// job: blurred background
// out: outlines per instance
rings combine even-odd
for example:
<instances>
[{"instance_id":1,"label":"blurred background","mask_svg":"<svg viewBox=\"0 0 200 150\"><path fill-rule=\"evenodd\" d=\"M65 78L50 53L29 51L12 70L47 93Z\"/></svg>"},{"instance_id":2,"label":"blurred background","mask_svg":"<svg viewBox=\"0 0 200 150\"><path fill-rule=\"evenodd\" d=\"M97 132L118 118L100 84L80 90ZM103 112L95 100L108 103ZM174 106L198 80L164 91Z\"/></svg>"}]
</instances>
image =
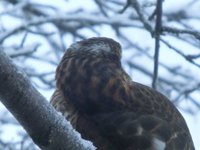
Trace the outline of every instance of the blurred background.
<instances>
[{"instance_id":1,"label":"blurred background","mask_svg":"<svg viewBox=\"0 0 200 150\"><path fill-rule=\"evenodd\" d=\"M12 58L14 62L30 79L33 85L49 100L55 88L55 69L67 47L74 42L87 38L99 36L109 37L114 39L121 43L123 50L122 62L125 69L129 74L133 80L149 86L152 85L154 62L155 39L152 35L155 27L155 16L156 0L135 0L133 5L128 5L130 1L124 0L83 0L85 1L72 0L0 0L0 50L4 51ZM196 0L164 0L163 5L162 23L163 25L160 41L160 50L157 89L168 97L176 106L180 110L187 122L195 144L196 150L200 150L200 58L200 1ZM33 143L24 130L2 104L0 104L0 149L7 150L37 150L38 148Z\"/></svg>"}]
</instances>

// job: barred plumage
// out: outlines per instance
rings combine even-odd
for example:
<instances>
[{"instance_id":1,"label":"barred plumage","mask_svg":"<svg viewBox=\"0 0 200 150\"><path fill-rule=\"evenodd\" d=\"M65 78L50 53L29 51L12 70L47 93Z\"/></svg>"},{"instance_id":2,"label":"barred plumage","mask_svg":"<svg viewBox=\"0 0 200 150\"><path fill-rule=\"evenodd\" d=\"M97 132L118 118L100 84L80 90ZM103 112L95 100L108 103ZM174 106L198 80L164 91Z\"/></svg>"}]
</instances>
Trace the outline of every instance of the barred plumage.
<instances>
[{"instance_id":1,"label":"barred plumage","mask_svg":"<svg viewBox=\"0 0 200 150\"><path fill-rule=\"evenodd\" d=\"M184 119L182 116L172 103L162 94L148 87L132 81L128 75L123 69L121 65L121 48L120 44L113 40L108 38L92 38L72 44L65 53L57 69L56 76L57 88L51 101L53 105L57 110L62 112L64 115L81 134L83 138L91 140L98 149L99 150L194 150L192 139Z\"/></svg>"}]
</instances>

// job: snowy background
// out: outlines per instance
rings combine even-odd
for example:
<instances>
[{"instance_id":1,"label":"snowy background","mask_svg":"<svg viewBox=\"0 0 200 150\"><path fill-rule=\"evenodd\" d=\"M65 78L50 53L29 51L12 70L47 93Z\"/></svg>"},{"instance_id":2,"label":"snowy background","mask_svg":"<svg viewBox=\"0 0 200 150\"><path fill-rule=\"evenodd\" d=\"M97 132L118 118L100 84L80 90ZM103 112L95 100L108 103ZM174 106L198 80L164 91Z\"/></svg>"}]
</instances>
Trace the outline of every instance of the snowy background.
<instances>
[{"instance_id":1,"label":"snowy background","mask_svg":"<svg viewBox=\"0 0 200 150\"><path fill-rule=\"evenodd\" d=\"M151 86L153 73L153 61L155 42L149 31L144 28L136 10L131 7L126 10L122 13L119 13L126 4L126 1L120 0L86 0L82 1L70 0L20 0L0 0L0 50L2 50L12 57L17 66L25 71L35 87L49 100L55 87L54 74L57 65L65 49L73 42L86 38L97 36L103 36L112 38L120 42L123 48L123 65L126 70L131 76L133 80L149 86ZM164 32L161 37L162 41L161 44L159 61L160 61L159 71L158 90L165 94L171 99L181 112L186 120L192 135L195 144L196 150L200 150L200 115L199 111L200 107L200 58L200 34L196 34L200 31L200 2L192 0L165 0L163 3L163 25L183 31L172 34L172 32ZM3 105L0 105L0 149L37 149L32 147L32 143L21 127ZM155 19L148 20L155 9L155 0L140 0L139 3L144 16L153 28L155 24ZM191 59L186 59L189 55Z\"/></svg>"}]
</instances>

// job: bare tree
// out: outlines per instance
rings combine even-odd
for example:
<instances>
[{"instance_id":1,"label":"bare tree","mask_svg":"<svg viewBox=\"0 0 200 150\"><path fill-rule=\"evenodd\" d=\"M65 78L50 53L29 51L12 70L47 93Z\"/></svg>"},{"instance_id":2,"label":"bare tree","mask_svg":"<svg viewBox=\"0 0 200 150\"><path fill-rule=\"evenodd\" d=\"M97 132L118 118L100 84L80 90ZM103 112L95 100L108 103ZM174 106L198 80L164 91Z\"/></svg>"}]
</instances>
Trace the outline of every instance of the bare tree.
<instances>
[{"instance_id":1,"label":"bare tree","mask_svg":"<svg viewBox=\"0 0 200 150\"><path fill-rule=\"evenodd\" d=\"M77 2L76 7L73 7L75 2L71 0L65 1L58 0L47 3L42 3L41 1L17 0L1 0L0 5L0 50L3 51L12 58L16 65L25 72L34 86L41 92L50 91L54 89L55 85L54 79L55 69L66 47L73 42L93 36L108 36L117 39L123 46L124 51L123 64L132 76L140 82L148 84L165 94L182 110L192 114L199 110L200 104L197 99L200 89L200 78L197 74L200 73L200 52L199 48L200 38L200 33L199 29L200 17L195 12L200 2L193 0L180 2L185 3L174 9L167 1L157 0L129 0L125 1L117 0L90 0L87 7L79 3L87 3L85 2ZM0 149L14 149L31 150L37 149L28 137L26 133L20 130L18 134L20 140L7 142L2 138L3 132L0 132ZM8 125L19 126L18 122L4 109L0 114L0 126L4 126ZM190 104L185 107L185 103ZM143 40L139 40L142 36Z\"/></svg>"}]
</instances>

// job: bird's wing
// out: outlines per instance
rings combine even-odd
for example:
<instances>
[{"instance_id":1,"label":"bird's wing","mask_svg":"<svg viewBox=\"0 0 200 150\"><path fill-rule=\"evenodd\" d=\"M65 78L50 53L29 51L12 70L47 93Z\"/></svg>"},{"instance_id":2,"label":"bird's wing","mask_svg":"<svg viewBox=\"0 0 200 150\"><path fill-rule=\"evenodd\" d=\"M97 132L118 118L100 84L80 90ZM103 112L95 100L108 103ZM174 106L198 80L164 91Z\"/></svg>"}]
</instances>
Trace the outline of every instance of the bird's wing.
<instances>
[{"instance_id":1,"label":"bird's wing","mask_svg":"<svg viewBox=\"0 0 200 150\"><path fill-rule=\"evenodd\" d=\"M170 123L152 115L143 115L138 117L135 113L131 112L124 112L118 111L120 112L113 112L109 114L101 114L92 116L91 118L95 123L99 129L104 135L108 139L116 146L116 150L193 150L189 142L190 136L181 128L175 123Z\"/></svg>"},{"instance_id":2,"label":"bird's wing","mask_svg":"<svg viewBox=\"0 0 200 150\"><path fill-rule=\"evenodd\" d=\"M69 104L69 102L63 95L61 91L57 88L54 92L50 100L51 105L59 112L63 113L62 114L72 125L74 127L76 126L77 118L79 117L79 113L78 112L73 106L74 105Z\"/></svg>"},{"instance_id":3,"label":"bird's wing","mask_svg":"<svg viewBox=\"0 0 200 150\"><path fill-rule=\"evenodd\" d=\"M116 150L112 143L110 143L109 139L108 139L104 136L96 125L91 119L86 116L79 113L78 112L69 102L63 95L61 91L57 88L53 94L51 98L50 102L55 109L59 112L61 112L63 116L67 119L78 132L81 133L82 138L89 140L91 140L98 148L98 150Z\"/></svg>"}]
</instances>

